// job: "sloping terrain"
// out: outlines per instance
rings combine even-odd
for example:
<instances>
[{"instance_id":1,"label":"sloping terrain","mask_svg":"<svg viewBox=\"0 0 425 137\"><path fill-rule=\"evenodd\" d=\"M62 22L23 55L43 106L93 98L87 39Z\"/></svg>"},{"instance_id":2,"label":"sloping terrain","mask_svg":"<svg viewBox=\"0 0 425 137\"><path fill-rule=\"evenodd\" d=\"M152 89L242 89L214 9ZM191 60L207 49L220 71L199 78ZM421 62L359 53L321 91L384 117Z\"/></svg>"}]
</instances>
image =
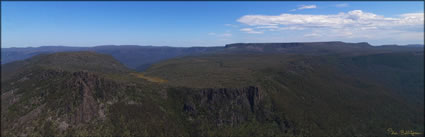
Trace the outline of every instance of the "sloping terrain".
<instances>
[{"instance_id":1,"label":"sloping terrain","mask_svg":"<svg viewBox=\"0 0 425 137\"><path fill-rule=\"evenodd\" d=\"M22 61L15 62L4 65L2 80L2 136L59 136L66 135L77 136L100 135L129 136L134 135L153 136L193 136L200 135L204 136L250 134L265 135L292 135L294 131L288 121L277 114L272 113L272 108L266 106L268 100L259 95L259 90L255 87L225 88L196 88L174 87L168 86L166 81L153 81L149 79L158 77L146 76L140 77L140 73L129 70L108 55L97 54L93 52L65 52L60 53L41 55ZM265 130L251 131L264 126ZM223 128L229 129L227 132L221 132Z\"/></svg>"},{"instance_id":2,"label":"sloping terrain","mask_svg":"<svg viewBox=\"0 0 425 137\"><path fill-rule=\"evenodd\" d=\"M219 55L187 57L170 60L154 65L146 71L147 75L162 77L169 81L169 85L200 88L211 87L255 86L259 88L262 95L267 96L275 111L285 114L287 120L295 122L292 127L296 127L296 131L302 135L323 135L350 136L354 135L363 136L376 136L385 135L388 128L400 130L407 129L423 133L424 111L423 94L423 52L388 53L356 56L308 56L275 54L271 55L258 54L244 55Z\"/></svg>"},{"instance_id":3,"label":"sloping terrain","mask_svg":"<svg viewBox=\"0 0 425 137\"><path fill-rule=\"evenodd\" d=\"M214 53L181 57L162 61L153 65L142 73L129 69L110 55L91 52L65 52L38 55L31 58L2 65L1 90L2 95L1 132L2 136L61 136L65 135L80 136L233 136L389 136L388 128L397 131L404 130L419 133L423 137L424 129L423 108L424 70L423 49L414 48L405 50L381 49L375 51L363 52L374 47L360 44L345 45L341 50L329 50L324 54L310 45L301 47L306 49L304 53L291 52L272 52L276 49L289 44L279 44L271 49L265 45L254 44L254 53L248 45L227 46L227 50ZM327 46L334 47L339 45L319 43L319 47ZM353 54L344 54L351 50ZM257 52L260 47L263 51Z\"/></svg>"},{"instance_id":4,"label":"sloping terrain","mask_svg":"<svg viewBox=\"0 0 425 137\"><path fill-rule=\"evenodd\" d=\"M423 45L414 45L400 46L396 45L372 46L365 42L359 43L348 43L336 41L334 42L306 42L284 43L239 43L229 44L223 47L177 47L155 46L120 45L122 46L109 45L90 47L77 47L55 46L45 46L34 48L1 48L1 64L3 64L15 61L26 59L39 54L69 51L92 51L104 54L109 54L129 68L139 71L144 71L151 65L160 61L172 58L193 55L216 53L229 53L233 54L238 53L274 53L297 54L317 55L334 54L341 54L345 55L358 54L385 53L391 52L423 50Z\"/></svg>"},{"instance_id":5,"label":"sloping terrain","mask_svg":"<svg viewBox=\"0 0 425 137\"><path fill-rule=\"evenodd\" d=\"M151 123L171 121L161 114L158 106L162 103L156 103L155 98L159 98L160 94L159 86L154 83L136 77L130 74L135 72L128 70L125 66L118 62L111 56L93 53L94 52L77 52L73 53L59 53L44 55L39 55L29 59L4 65L2 71L2 136L20 136L81 135L85 136L103 133L111 135L123 135L125 130L121 132L115 131L123 129L118 121L123 120L119 115L122 111L114 109L120 109L129 106L130 108L134 107L135 110L129 109L125 111L146 111L141 119ZM153 134L157 134L161 128L166 129L167 127L155 127L153 123L148 126L150 127L138 128L147 130L146 133ZM109 134L111 132L116 134Z\"/></svg>"}]
</instances>

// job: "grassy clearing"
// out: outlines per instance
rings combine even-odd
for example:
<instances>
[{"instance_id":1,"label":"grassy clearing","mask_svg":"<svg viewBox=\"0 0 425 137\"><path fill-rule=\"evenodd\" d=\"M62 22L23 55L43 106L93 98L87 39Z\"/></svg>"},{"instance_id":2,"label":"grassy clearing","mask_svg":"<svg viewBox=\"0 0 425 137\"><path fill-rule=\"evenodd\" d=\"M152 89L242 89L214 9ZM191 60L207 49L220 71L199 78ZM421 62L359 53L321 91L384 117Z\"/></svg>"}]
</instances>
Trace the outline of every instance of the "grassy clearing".
<instances>
[{"instance_id":1,"label":"grassy clearing","mask_svg":"<svg viewBox=\"0 0 425 137\"><path fill-rule=\"evenodd\" d=\"M157 77L155 77L145 76L144 74L140 73L131 73L131 75L136 76L136 77L144 79L151 82L160 83L164 83L168 81Z\"/></svg>"}]
</instances>

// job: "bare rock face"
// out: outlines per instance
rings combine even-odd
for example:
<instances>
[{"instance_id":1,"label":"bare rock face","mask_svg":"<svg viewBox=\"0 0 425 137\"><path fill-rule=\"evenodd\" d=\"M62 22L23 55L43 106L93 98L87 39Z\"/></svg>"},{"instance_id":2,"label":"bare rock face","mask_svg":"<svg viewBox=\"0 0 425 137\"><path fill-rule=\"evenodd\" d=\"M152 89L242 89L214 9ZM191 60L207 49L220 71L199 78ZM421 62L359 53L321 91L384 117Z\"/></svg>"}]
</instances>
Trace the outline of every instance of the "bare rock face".
<instances>
[{"instance_id":1,"label":"bare rock face","mask_svg":"<svg viewBox=\"0 0 425 137\"><path fill-rule=\"evenodd\" d=\"M68 81L67 86L71 88L73 92L77 92L76 97L73 97L77 99L75 104L78 104L78 106L72 115L70 115L69 119L71 123L76 124L82 123L86 123L88 122L98 115L98 103L94 98L93 96L97 81L101 80L96 76L90 73L86 72L74 72L72 78Z\"/></svg>"},{"instance_id":2,"label":"bare rock face","mask_svg":"<svg viewBox=\"0 0 425 137\"><path fill-rule=\"evenodd\" d=\"M274 108L266 107L264 100L264 95L260 92L258 87L252 86L242 88L214 88L198 89L189 93L185 93L182 109L183 113L187 115L187 119L195 123L199 123L206 122L213 125L217 127L230 126L234 126L245 123L249 121L272 122L276 122L283 129L291 127L291 122L285 120L285 118L281 118L277 116L272 113L273 109Z\"/></svg>"},{"instance_id":3,"label":"bare rock face","mask_svg":"<svg viewBox=\"0 0 425 137\"><path fill-rule=\"evenodd\" d=\"M92 83L86 83L81 80L83 79L79 79L79 82L81 82L80 93L82 92L83 96L83 101L82 103L76 112L76 116L74 120L74 123L78 123L82 122L84 123L88 122L96 116L98 111L98 105L96 101L94 100L92 91L90 89L94 86L90 84Z\"/></svg>"},{"instance_id":4,"label":"bare rock face","mask_svg":"<svg viewBox=\"0 0 425 137\"><path fill-rule=\"evenodd\" d=\"M111 91L119 85L109 81L108 81L90 72L81 71L79 72L74 72L71 80L69 80L67 86L71 88L74 92L78 93L76 96L78 105L76 109L73 113L69 118L70 122L74 124L87 123L94 119L98 117L103 117L101 112L103 112L101 104L101 101L105 99L105 94L111 90Z\"/></svg>"},{"instance_id":5,"label":"bare rock face","mask_svg":"<svg viewBox=\"0 0 425 137\"><path fill-rule=\"evenodd\" d=\"M258 110L258 104L261 98L260 94L257 87L249 86L251 87L241 88L242 89L234 88L226 88L214 89L210 88L206 89L202 89L200 92L201 96L201 105L212 105L216 104L229 103L232 105L238 105L245 109L250 110L254 113L257 108ZM216 109L220 109L218 108L213 108Z\"/></svg>"},{"instance_id":6,"label":"bare rock face","mask_svg":"<svg viewBox=\"0 0 425 137\"><path fill-rule=\"evenodd\" d=\"M197 131L212 130L220 131L224 129L234 128L236 129L248 127L246 125L260 127L273 125L273 130L279 131L283 134L295 134L296 130L294 122L287 119L284 113L277 110L272 102L270 102L268 94L260 90L259 87L253 86L247 86L249 87L235 88L204 88L200 89L186 88L180 88L170 89L168 93L171 99L180 100L178 106L181 108L177 108L183 115L188 124L195 128L193 134L198 134ZM209 128L203 128L206 124Z\"/></svg>"}]
</instances>

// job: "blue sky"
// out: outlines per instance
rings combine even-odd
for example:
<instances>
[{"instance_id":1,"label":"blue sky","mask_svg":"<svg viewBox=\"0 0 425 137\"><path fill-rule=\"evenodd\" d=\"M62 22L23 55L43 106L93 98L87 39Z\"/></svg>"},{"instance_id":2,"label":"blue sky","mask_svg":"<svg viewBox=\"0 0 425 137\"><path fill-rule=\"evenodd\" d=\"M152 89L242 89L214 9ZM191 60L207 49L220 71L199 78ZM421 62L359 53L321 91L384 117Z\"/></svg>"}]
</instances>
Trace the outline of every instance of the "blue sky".
<instances>
[{"instance_id":1,"label":"blue sky","mask_svg":"<svg viewBox=\"0 0 425 137\"><path fill-rule=\"evenodd\" d=\"M1 33L1 47L19 47L57 45L73 46L120 45L144 45L167 46L223 46L228 43L247 42L300 42L325 41L368 42L375 45L386 44L401 44L424 43L424 2L290 2L154 2L75 2L2 2L1 9L2 26Z\"/></svg>"}]
</instances>

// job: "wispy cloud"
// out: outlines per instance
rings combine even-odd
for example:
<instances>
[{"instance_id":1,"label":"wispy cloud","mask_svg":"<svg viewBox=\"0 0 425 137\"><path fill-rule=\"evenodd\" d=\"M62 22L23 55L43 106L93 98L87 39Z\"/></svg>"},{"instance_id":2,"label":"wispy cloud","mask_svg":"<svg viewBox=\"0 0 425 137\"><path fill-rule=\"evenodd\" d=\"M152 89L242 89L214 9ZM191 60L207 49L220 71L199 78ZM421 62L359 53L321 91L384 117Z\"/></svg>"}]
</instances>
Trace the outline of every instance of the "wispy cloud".
<instances>
[{"instance_id":1,"label":"wispy cloud","mask_svg":"<svg viewBox=\"0 0 425 137\"><path fill-rule=\"evenodd\" d=\"M225 26L237 28L240 27L238 25L230 24L224 24Z\"/></svg>"},{"instance_id":2,"label":"wispy cloud","mask_svg":"<svg viewBox=\"0 0 425 137\"><path fill-rule=\"evenodd\" d=\"M211 33L208 33L208 35L220 37L231 37L232 35L232 34L228 32L219 34L213 32L209 32Z\"/></svg>"},{"instance_id":3,"label":"wispy cloud","mask_svg":"<svg viewBox=\"0 0 425 137\"><path fill-rule=\"evenodd\" d=\"M313 33L308 33L310 34L305 34L304 37L319 37L320 35L321 34Z\"/></svg>"},{"instance_id":4,"label":"wispy cloud","mask_svg":"<svg viewBox=\"0 0 425 137\"><path fill-rule=\"evenodd\" d=\"M336 4L335 7L340 8L348 7L349 5L347 3L343 3L341 4Z\"/></svg>"},{"instance_id":5,"label":"wispy cloud","mask_svg":"<svg viewBox=\"0 0 425 137\"><path fill-rule=\"evenodd\" d=\"M230 33L224 33L218 36L225 37L231 37L233 35Z\"/></svg>"},{"instance_id":6,"label":"wispy cloud","mask_svg":"<svg viewBox=\"0 0 425 137\"><path fill-rule=\"evenodd\" d=\"M313 9L318 7L315 5L303 5L299 7L298 10L309 9Z\"/></svg>"},{"instance_id":7,"label":"wispy cloud","mask_svg":"<svg viewBox=\"0 0 425 137\"><path fill-rule=\"evenodd\" d=\"M237 20L238 22L252 26L280 26L278 25L292 26L310 28L336 28L351 27L364 28L391 27L402 26L423 25L424 17L424 13L408 13L400 15L398 18L391 18L378 15L372 13L364 12L360 10L354 10L347 13L343 13L327 15L320 15L298 14L282 14L277 16L261 15L247 15L243 16Z\"/></svg>"},{"instance_id":8,"label":"wispy cloud","mask_svg":"<svg viewBox=\"0 0 425 137\"><path fill-rule=\"evenodd\" d=\"M251 28L243 28L239 30L247 33L256 34L260 34L264 33L261 31L257 31Z\"/></svg>"},{"instance_id":9,"label":"wispy cloud","mask_svg":"<svg viewBox=\"0 0 425 137\"><path fill-rule=\"evenodd\" d=\"M315 5L300 5L297 9L293 9L289 11L294 11L308 9L313 9L318 7Z\"/></svg>"},{"instance_id":10,"label":"wispy cloud","mask_svg":"<svg viewBox=\"0 0 425 137\"><path fill-rule=\"evenodd\" d=\"M293 31L297 30L310 31L315 33L305 33L300 36L309 37L333 37L356 38L381 38L385 37L388 38L397 37L401 35L406 38L411 35L411 39L423 39L424 13L408 13L399 15L395 17L386 17L368 12L364 12L361 10L355 10L345 13L334 14L326 15L296 14L283 14L275 16L271 15L246 15L241 17L237 21L243 24L250 26L249 28L241 29L241 31L249 33L261 33L269 31ZM381 35L374 35L379 34Z\"/></svg>"}]
</instances>

